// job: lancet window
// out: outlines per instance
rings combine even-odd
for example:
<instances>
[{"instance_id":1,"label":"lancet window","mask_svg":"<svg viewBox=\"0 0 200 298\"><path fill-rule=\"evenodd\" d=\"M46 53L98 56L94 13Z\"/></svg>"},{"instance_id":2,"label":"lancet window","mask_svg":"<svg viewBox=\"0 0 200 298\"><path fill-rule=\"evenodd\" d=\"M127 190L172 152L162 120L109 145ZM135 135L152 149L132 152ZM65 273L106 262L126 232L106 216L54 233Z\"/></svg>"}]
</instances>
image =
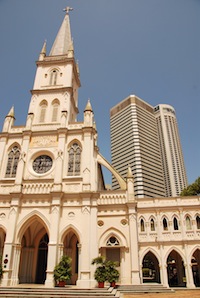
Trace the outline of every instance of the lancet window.
<instances>
[{"instance_id":1,"label":"lancet window","mask_svg":"<svg viewBox=\"0 0 200 298\"><path fill-rule=\"evenodd\" d=\"M40 113L39 122L41 123L45 122L46 114L47 106L47 102L44 100L43 100L40 105Z\"/></svg>"},{"instance_id":2,"label":"lancet window","mask_svg":"<svg viewBox=\"0 0 200 298\"><path fill-rule=\"evenodd\" d=\"M57 83L58 73L59 72L55 69L51 71L50 78L50 85L56 85Z\"/></svg>"},{"instance_id":3,"label":"lancet window","mask_svg":"<svg viewBox=\"0 0 200 298\"><path fill-rule=\"evenodd\" d=\"M58 100L54 100L52 104L52 122L57 122L58 116L59 103Z\"/></svg>"},{"instance_id":4,"label":"lancet window","mask_svg":"<svg viewBox=\"0 0 200 298\"><path fill-rule=\"evenodd\" d=\"M141 219L140 222L140 231L143 232L145 231L145 224L143 219Z\"/></svg>"},{"instance_id":5,"label":"lancet window","mask_svg":"<svg viewBox=\"0 0 200 298\"><path fill-rule=\"evenodd\" d=\"M198 216L196 216L196 221L197 229L200 229L200 217Z\"/></svg>"},{"instance_id":6,"label":"lancet window","mask_svg":"<svg viewBox=\"0 0 200 298\"><path fill-rule=\"evenodd\" d=\"M166 218L164 218L163 221L163 230L167 231L168 229L168 223Z\"/></svg>"},{"instance_id":7,"label":"lancet window","mask_svg":"<svg viewBox=\"0 0 200 298\"><path fill-rule=\"evenodd\" d=\"M14 146L11 150L8 155L8 158L6 172L5 177L7 177L8 179L8 177L12 178L16 176L17 168L19 160L20 154L20 148L19 150L18 146Z\"/></svg>"},{"instance_id":8,"label":"lancet window","mask_svg":"<svg viewBox=\"0 0 200 298\"><path fill-rule=\"evenodd\" d=\"M174 217L173 222L174 231L175 230L179 230L178 221L176 217Z\"/></svg>"},{"instance_id":9,"label":"lancet window","mask_svg":"<svg viewBox=\"0 0 200 298\"><path fill-rule=\"evenodd\" d=\"M189 216L186 216L186 230L191 230L192 229L191 225L191 221Z\"/></svg>"},{"instance_id":10,"label":"lancet window","mask_svg":"<svg viewBox=\"0 0 200 298\"><path fill-rule=\"evenodd\" d=\"M153 218L151 218L150 223L150 227L151 231L155 231L155 223Z\"/></svg>"},{"instance_id":11,"label":"lancet window","mask_svg":"<svg viewBox=\"0 0 200 298\"><path fill-rule=\"evenodd\" d=\"M68 170L68 175L72 176L76 176L80 175L81 157L81 150L80 146L76 143L73 143L69 150Z\"/></svg>"}]
</instances>

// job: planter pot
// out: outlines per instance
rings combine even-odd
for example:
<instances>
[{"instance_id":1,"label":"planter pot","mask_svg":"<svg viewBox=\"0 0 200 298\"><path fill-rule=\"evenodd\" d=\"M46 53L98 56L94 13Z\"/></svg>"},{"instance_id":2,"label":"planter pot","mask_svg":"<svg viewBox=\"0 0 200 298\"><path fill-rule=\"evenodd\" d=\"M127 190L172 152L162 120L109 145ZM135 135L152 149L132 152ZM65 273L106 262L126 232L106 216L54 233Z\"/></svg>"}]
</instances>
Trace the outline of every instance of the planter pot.
<instances>
[{"instance_id":1,"label":"planter pot","mask_svg":"<svg viewBox=\"0 0 200 298\"><path fill-rule=\"evenodd\" d=\"M110 286L114 288L116 286L116 282L114 281L112 282L110 282Z\"/></svg>"},{"instance_id":2,"label":"planter pot","mask_svg":"<svg viewBox=\"0 0 200 298\"><path fill-rule=\"evenodd\" d=\"M104 282L98 282L98 288L104 288Z\"/></svg>"},{"instance_id":3,"label":"planter pot","mask_svg":"<svg viewBox=\"0 0 200 298\"><path fill-rule=\"evenodd\" d=\"M58 284L59 287L65 287L66 283L65 281L59 281Z\"/></svg>"}]
</instances>

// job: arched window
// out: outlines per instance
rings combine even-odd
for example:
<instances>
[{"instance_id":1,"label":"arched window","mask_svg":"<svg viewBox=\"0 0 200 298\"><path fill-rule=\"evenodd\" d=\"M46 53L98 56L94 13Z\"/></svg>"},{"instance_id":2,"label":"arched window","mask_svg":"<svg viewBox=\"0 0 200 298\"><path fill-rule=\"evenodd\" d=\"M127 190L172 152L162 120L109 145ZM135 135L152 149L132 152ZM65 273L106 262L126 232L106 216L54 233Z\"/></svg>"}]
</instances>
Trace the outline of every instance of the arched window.
<instances>
[{"instance_id":1,"label":"arched window","mask_svg":"<svg viewBox=\"0 0 200 298\"><path fill-rule=\"evenodd\" d=\"M150 227L151 231L155 231L155 223L153 218L151 218L150 223Z\"/></svg>"},{"instance_id":2,"label":"arched window","mask_svg":"<svg viewBox=\"0 0 200 298\"><path fill-rule=\"evenodd\" d=\"M196 216L196 221L197 229L200 229L200 217L198 216Z\"/></svg>"},{"instance_id":3,"label":"arched window","mask_svg":"<svg viewBox=\"0 0 200 298\"><path fill-rule=\"evenodd\" d=\"M163 221L163 227L164 231L167 231L168 229L168 223L166 218L164 218Z\"/></svg>"},{"instance_id":4,"label":"arched window","mask_svg":"<svg viewBox=\"0 0 200 298\"><path fill-rule=\"evenodd\" d=\"M76 143L72 143L74 144L70 147L69 152L68 170L68 175L75 176L80 175L81 156L81 150L80 146Z\"/></svg>"},{"instance_id":5,"label":"arched window","mask_svg":"<svg viewBox=\"0 0 200 298\"><path fill-rule=\"evenodd\" d=\"M191 230L191 221L189 216L186 216L186 230Z\"/></svg>"},{"instance_id":6,"label":"arched window","mask_svg":"<svg viewBox=\"0 0 200 298\"><path fill-rule=\"evenodd\" d=\"M47 107L47 103L45 100L41 102L40 107L40 113L39 122L41 123L45 122L46 113Z\"/></svg>"},{"instance_id":7,"label":"arched window","mask_svg":"<svg viewBox=\"0 0 200 298\"><path fill-rule=\"evenodd\" d=\"M8 155L8 159L6 171L5 177L9 177L11 178L16 176L17 168L19 160L20 155L20 151L18 147L16 146L14 146L11 150Z\"/></svg>"},{"instance_id":8,"label":"arched window","mask_svg":"<svg viewBox=\"0 0 200 298\"><path fill-rule=\"evenodd\" d=\"M145 231L145 227L144 220L142 218L140 221L140 231L143 232Z\"/></svg>"},{"instance_id":9,"label":"arched window","mask_svg":"<svg viewBox=\"0 0 200 298\"><path fill-rule=\"evenodd\" d=\"M50 78L50 85L56 85L57 83L58 71L54 69L54 70L51 71Z\"/></svg>"},{"instance_id":10,"label":"arched window","mask_svg":"<svg viewBox=\"0 0 200 298\"><path fill-rule=\"evenodd\" d=\"M52 122L57 122L58 114L59 104L58 100L54 100L56 101L53 101L52 106Z\"/></svg>"},{"instance_id":11,"label":"arched window","mask_svg":"<svg viewBox=\"0 0 200 298\"><path fill-rule=\"evenodd\" d=\"M175 230L179 230L178 221L176 217L174 217L173 222L174 231Z\"/></svg>"}]
</instances>

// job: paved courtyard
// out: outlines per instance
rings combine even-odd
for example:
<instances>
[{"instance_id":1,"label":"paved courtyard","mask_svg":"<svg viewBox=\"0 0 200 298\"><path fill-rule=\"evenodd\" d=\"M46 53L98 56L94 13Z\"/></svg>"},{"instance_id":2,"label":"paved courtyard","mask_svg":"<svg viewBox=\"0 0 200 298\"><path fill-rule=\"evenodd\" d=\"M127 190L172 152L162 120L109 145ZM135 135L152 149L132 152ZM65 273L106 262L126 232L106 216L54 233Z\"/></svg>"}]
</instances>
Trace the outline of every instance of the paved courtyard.
<instances>
[{"instance_id":1,"label":"paved courtyard","mask_svg":"<svg viewBox=\"0 0 200 298\"><path fill-rule=\"evenodd\" d=\"M196 289L194 290L176 290L175 292L169 293L154 293L130 294L132 295L127 294L123 294L122 298L200 298L200 289L196 290Z\"/></svg>"}]
</instances>

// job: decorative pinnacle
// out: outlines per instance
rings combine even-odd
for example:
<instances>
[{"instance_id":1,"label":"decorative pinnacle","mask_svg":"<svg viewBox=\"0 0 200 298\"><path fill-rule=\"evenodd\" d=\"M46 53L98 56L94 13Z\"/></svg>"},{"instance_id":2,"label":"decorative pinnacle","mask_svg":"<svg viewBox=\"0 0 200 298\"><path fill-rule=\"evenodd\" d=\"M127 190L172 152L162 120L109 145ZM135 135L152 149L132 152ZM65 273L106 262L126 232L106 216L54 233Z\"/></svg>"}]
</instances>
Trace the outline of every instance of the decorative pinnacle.
<instances>
[{"instance_id":1,"label":"decorative pinnacle","mask_svg":"<svg viewBox=\"0 0 200 298\"><path fill-rule=\"evenodd\" d=\"M70 14L68 13L74 9L68 6L62 10L66 12L66 14Z\"/></svg>"}]
</instances>

